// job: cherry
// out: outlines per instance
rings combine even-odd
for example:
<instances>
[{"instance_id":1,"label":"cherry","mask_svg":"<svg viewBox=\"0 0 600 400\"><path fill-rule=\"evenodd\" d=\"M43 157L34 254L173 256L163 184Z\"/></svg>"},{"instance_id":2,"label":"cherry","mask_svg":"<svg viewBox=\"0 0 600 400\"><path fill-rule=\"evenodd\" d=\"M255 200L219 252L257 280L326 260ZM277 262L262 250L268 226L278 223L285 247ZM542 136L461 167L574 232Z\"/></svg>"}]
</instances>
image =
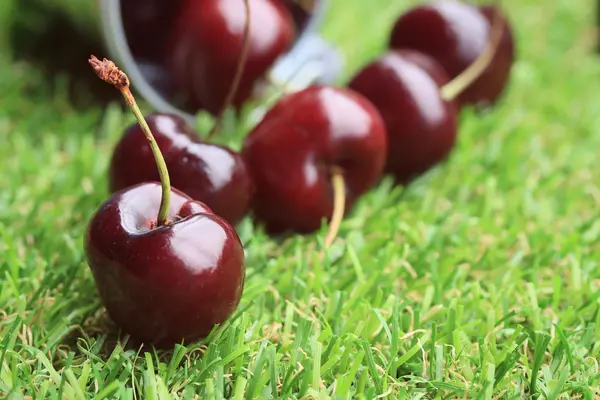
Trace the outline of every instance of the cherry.
<instances>
[{"instance_id":1,"label":"cherry","mask_svg":"<svg viewBox=\"0 0 600 400\"><path fill-rule=\"evenodd\" d=\"M237 224L245 215L249 207L252 194L252 184L245 163L239 154L224 146L202 142L194 131L181 117L170 114L154 113L145 118L163 154L168 167L172 184L192 198L206 204L217 214L233 225ZM145 135L140 126L136 124L129 127L115 148L110 164L109 181L110 190L114 192L144 182L156 181L160 178L155 166L153 155L147 144Z\"/></svg>"},{"instance_id":2,"label":"cherry","mask_svg":"<svg viewBox=\"0 0 600 400\"><path fill-rule=\"evenodd\" d=\"M438 0L430 3L416 6L401 16L396 22L391 33L390 47L396 49L413 49L429 55L439 62L451 78L458 76L482 53L490 36L493 11L496 6L485 6L479 7L451 0ZM474 83L460 95L459 99L462 105L470 104L481 106L494 104L503 92L508 81L514 60L514 45L513 36L508 22L503 15L503 33L494 57L486 69Z\"/></svg>"},{"instance_id":3,"label":"cherry","mask_svg":"<svg viewBox=\"0 0 600 400\"><path fill-rule=\"evenodd\" d=\"M315 5L314 1L310 1L308 5L299 3L307 3L296 0L280 0L284 3L289 10L292 16L297 29L298 30L302 30L306 25Z\"/></svg>"},{"instance_id":4,"label":"cherry","mask_svg":"<svg viewBox=\"0 0 600 400\"><path fill-rule=\"evenodd\" d=\"M202 107L215 116L227 101L227 96L243 55L245 36L244 32L247 19L242 0L188 0L182 5L171 40L171 55L169 65L177 87L187 102L197 108ZM261 80L274 62L289 49L295 37L295 28L293 19L288 9L278 0L251 0L249 5L251 26L245 66L232 104L237 107L251 97L256 84Z\"/></svg>"},{"instance_id":5,"label":"cherry","mask_svg":"<svg viewBox=\"0 0 600 400\"><path fill-rule=\"evenodd\" d=\"M223 219L212 213L209 208L171 186L165 162L155 140L130 91L128 77L109 60L100 61L92 55L89 61L97 75L120 90L142 128L156 161L161 183L144 183L115 193L99 208L89 223L85 239L85 253L100 296L112 320L134 338L159 347L167 347L179 342L190 342L205 336L217 325L228 319L239 304L245 277L243 247L234 229Z\"/></svg>"},{"instance_id":6,"label":"cherry","mask_svg":"<svg viewBox=\"0 0 600 400\"><path fill-rule=\"evenodd\" d=\"M385 121L388 135L388 151L385 171L393 175L398 183L406 184L415 177L421 174L445 158L454 146L457 132L457 104L451 100L444 100L440 95L440 88L450 81L443 68L427 55L410 50L388 52L361 70L349 83L349 87L369 99L377 108Z\"/></svg>"},{"instance_id":7,"label":"cherry","mask_svg":"<svg viewBox=\"0 0 600 400\"><path fill-rule=\"evenodd\" d=\"M215 215L205 206L175 188L171 189L170 224L154 228L161 195L161 186L157 183L145 183L113 194L100 208L90 222L85 241L85 251L101 298L111 319L126 332L140 341L162 347L183 341L190 342L207 335L215 324L221 323L233 313L241 297L244 279L244 252L236 232L226 221Z\"/></svg>"},{"instance_id":8,"label":"cherry","mask_svg":"<svg viewBox=\"0 0 600 400\"><path fill-rule=\"evenodd\" d=\"M163 63L167 54L169 44L168 37L165 32L172 31L176 17L181 4L181 0L120 0L120 9L124 31L129 49L136 59L150 60L154 62Z\"/></svg>"},{"instance_id":9,"label":"cherry","mask_svg":"<svg viewBox=\"0 0 600 400\"><path fill-rule=\"evenodd\" d=\"M397 183L406 184L422 174L446 158L454 146L456 141L459 109L456 99L485 73L494 58L503 34L504 27L500 14L496 14L488 42L477 58L451 81L442 66L429 56L414 50L391 50L365 67L355 75L348 86L371 101L380 112L385 122L388 136L388 149L386 171L394 176Z\"/></svg>"},{"instance_id":10,"label":"cherry","mask_svg":"<svg viewBox=\"0 0 600 400\"><path fill-rule=\"evenodd\" d=\"M372 104L362 96L350 90L322 85L315 85L300 91L283 96L266 114L246 138L242 152L254 181L256 190L253 205L254 215L270 233L281 233L285 231L307 233L319 229L324 218L331 221L330 234L325 241L327 245L333 238L344 209L352 206L356 199L378 181L383 170L386 152L386 134L382 118ZM335 210L336 216L331 218Z\"/></svg>"}]
</instances>

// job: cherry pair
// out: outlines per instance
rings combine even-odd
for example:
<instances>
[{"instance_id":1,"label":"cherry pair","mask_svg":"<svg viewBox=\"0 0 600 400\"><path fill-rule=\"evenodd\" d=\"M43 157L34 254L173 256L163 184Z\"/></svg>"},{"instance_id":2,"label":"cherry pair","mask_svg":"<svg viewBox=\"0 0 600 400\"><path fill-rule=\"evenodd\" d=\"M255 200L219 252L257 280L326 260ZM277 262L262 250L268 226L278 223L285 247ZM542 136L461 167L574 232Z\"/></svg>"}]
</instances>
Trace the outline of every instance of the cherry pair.
<instances>
[{"instance_id":1,"label":"cherry pair","mask_svg":"<svg viewBox=\"0 0 600 400\"><path fill-rule=\"evenodd\" d=\"M369 99L377 108L385 121L388 134L389 144L386 169L399 183L406 184L446 158L454 147L457 136L458 114L461 107L465 105L486 106L496 102L504 89L509 77L514 58L513 38L509 27L498 6L476 6L455 1L441 0L413 8L398 19L393 28L390 40L390 50L361 70L350 82L349 86Z\"/></svg>"},{"instance_id":2,"label":"cherry pair","mask_svg":"<svg viewBox=\"0 0 600 400\"><path fill-rule=\"evenodd\" d=\"M195 340L206 335L218 324L230 317L240 301L245 275L243 246L233 226L212 211L207 205L172 187L166 161L159 145L167 150L167 158L182 181L199 184L188 186L192 193L207 196L233 219L239 218L237 205L230 209L219 201L227 201L238 192L246 195L247 175L239 156L226 148L200 144L187 127L170 117L154 116L150 120L152 126L163 134L156 139L130 92L128 77L109 60L100 61L93 55L89 61L97 75L120 90L139 123L140 128L131 127L117 148L113 157L111 186L116 190L120 184L125 186L136 173L145 180L114 193L96 212L89 224L85 239L85 252L101 298L113 321L136 339L158 346L170 346L178 342ZM157 172L149 170L152 158Z\"/></svg>"},{"instance_id":3,"label":"cherry pair","mask_svg":"<svg viewBox=\"0 0 600 400\"><path fill-rule=\"evenodd\" d=\"M119 89L139 124L128 129L112 155L110 171L110 189L116 192L99 208L90 222L85 241L86 254L102 300L113 321L136 339L159 346L198 339L229 318L240 301L245 276L243 247L232 225L238 222L246 211L252 188L245 165L240 156L228 148L202 143L182 119L172 115L153 114L146 121L129 90L129 78L108 59L101 61L92 56L90 63L99 77ZM176 64L199 79L192 81L193 92L208 96L202 100L202 105L220 113L211 134L218 130L223 109L247 97L250 86L262 75L274 53L284 50L279 39L281 31L276 20L255 21L254 15L283 15L277 5L269 0L244 0L245 16L227 0L188 2L182 15L184 29L175 36L178 42ZM222 82L230 79L229 90L221 100L217 93L224 93ZM235 28L242 19L243 37L240 41ZM265 34L275 34L270 43L264 41ZM235 72L225 68L236 63ZM207 38L203 29L213 32ZM283 43L291 36L285 33ZM171 187L171 176L177 188ZM238 41L242 48L234 46ZM232 56L239 61L231 62Z\"/></svg>"}]
</instances>

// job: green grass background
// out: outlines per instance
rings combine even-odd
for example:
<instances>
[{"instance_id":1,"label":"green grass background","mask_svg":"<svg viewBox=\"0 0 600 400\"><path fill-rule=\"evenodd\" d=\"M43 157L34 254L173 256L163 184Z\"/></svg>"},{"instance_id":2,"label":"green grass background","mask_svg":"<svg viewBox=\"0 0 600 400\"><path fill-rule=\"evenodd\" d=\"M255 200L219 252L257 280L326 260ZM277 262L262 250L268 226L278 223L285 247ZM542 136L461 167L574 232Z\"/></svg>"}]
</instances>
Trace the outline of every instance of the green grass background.
<instances>
[{"instance_id":1,"label":"green grass background","mask_svg":"<svg viewBox=\"0 0 600 400\"><path fill-rule=\"evenodd\" d=\"M315 235L297 236L279 242L270 239L247 219L238 229L248 251L246 288L239 310L227 325L202 343L167 351L142 351L129 345L126 336L119 337L101 307L82 249L82 236L91 215L107 196L106 168L111 149L132 117L121 109L117 92L110 107L82 107L67 96L68 76L47 80L34 65L10 59L5 32L1 32L0 88L0 393L10 398L123 399L303 398L474 399L591 399L600 397L600 303L599 238L600 60L592 54L595 2L582 0L504 0L505 7L514 26L518 55L509 89L501 104L481 116L465 110L461 118L460 138L451 159L406 189L392 187L388 179L365 196L343 223L339 239L326 256L320 248L324 230ZM347 54L347 77L384 49L392 20L410 4L402 0L335 0L323 32ZM16 2L3 0L0 15L3 31L17 17ZM223 140L237 147L247 126L231 127Z\"/></svg>"}]
</instances>

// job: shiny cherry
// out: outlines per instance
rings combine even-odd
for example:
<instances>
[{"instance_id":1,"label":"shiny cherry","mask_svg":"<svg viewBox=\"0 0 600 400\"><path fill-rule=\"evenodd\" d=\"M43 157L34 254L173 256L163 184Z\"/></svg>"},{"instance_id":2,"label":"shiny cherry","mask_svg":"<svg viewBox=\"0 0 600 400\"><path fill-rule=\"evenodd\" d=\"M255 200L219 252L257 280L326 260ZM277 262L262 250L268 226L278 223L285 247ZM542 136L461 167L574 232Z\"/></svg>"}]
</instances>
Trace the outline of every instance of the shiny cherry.
<instances>
[{"instance_id":1,"label":"shiny cherry","mask_svg":"<svg viewBox=\"0 0 600 400\"><path fill-rule=\"evenodd\" d=\"M449 82L449 78L441 66L428 56L411 50L391 50L365 67L349 82L349 87L369 99L379 111L385 123L388 136L388 148L386 172L394 176L398 183L406 184L447 157L454 145L457 133L457 107L455 102L444 100L441 95L441 87Z\"/></svg>"},{"instance_id":2,"label":"shiny cherry","mask_svg":"<svg viewBox=\"0 0 600 400\"><path fill-rule=\"evenodd\" d=\"M148 116L146 120L165 159L168 168L172 186L182 191L194 199L205 203L218 215L233 225L237 224L244 216L249 208L253 189L250 177L242 157L237 153L223 146L202 142L192 129L181 117L170 114L155 113ZM109 176L110 191L117 191L140 183L160 180L154 157L148 146L145 136L138 124L133 124L125 132L115 149L110 163Z\"/></svg>"},{"instance_id":3,"label":"shiny cherry","mask_svg":"<svg viewBox=\"0 0 600 400\"><path fill-rule=\"evenodd\" d=\"M254 181L256 190L253 202L253 211L256 218L263 223L269 233L280 233L287 231L306 233L319 229L324 219L330 220L333 209L333 193L331 177L334 170L342 170L346 190L346 208L350 208L357 198L377 182L383 170L386 152L386 136L384 124L378 112L369 101L351 90L320 85L315 85L301 91L286 95L275 104L246 138L242 152Z\"/></svg>"},{"instance_id":4,"label":"shiny cherry","mask_svg":"<svg viewBox=\"0 0 600 400\"><path fill-rule=\"evenodd\" d=\"M243 289L245 275L243 247L236 232L226 221L212 213L206 206L175 189L171 189L170 224L155 227L161 196L161 184L150 182L117 192L100 207L90 222L85 239L85 251L98 291L110 317L118 326L137 340L160 347L166 347L182 341L188 343L207 335L215 325L226 321L238 306Z\"/></svg>"},{"instance_id":5,"label":"shiny cherry","mask_svg":"<svg viewBox=\"0 0 600 400\"><path fill-rule=\"evenodd\" d=\"M482 52L489 40L494 7L488 6L479 7L452 0L438 0L429 3L416 6L404 14L396 21L391 34L390 47L396 49L413 49L429 55L439 62L452 79L468 67ZM459 97L461 103L482 106L495 103L503 92L509 79L515 55L513 36L508 21L504 18L504 31L495 55L490 64L477 80Z\"/></svg>"},{"instance_id":6,"label":"shiny cherry","mask_svg":"<svg viewBox=\"0 0 600 400\"><path fill-rule=\"evenodd\" d=\"M169 64L176 86L187 103L202 107L213 114L217 114L223 105L230 90L234 79L243 49L246 14L243 0L187 0L182 6L171 41L172 51ZM238 107L252 96L255 86L265 75L274 62L289 49L295 38L295 28L293 19L289 11L280 0L250 0L251 18L249 46L244 71L233 102L234 107Z\"/></svg>"}]
</instances>

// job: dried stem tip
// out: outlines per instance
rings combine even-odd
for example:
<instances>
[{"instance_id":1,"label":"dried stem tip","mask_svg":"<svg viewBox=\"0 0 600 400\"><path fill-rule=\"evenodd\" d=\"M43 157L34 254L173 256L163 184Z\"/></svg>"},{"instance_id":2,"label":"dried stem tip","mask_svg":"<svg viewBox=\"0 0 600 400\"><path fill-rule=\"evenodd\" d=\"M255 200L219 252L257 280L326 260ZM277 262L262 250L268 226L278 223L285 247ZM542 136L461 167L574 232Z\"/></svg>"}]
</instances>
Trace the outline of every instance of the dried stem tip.
<instances>
[{"instance_id":1,"label":"dried stem tip","mask_svg":"<svg viewBox=\"0 0 600 400\"><path fill-rule=\"evenodd\" d=\"M162 187L161 201L157 221L157 226L161 226L167 224L169 215L171 186L167 168L164 158L152 133L148 125L131 92L129 80L126 74L120 70L113 62L105 58L101 61L96 57L92 55L89 59L89 63L98 77L118 89L123 96L128 106L132 111L145 135L156 162L157 167Z\"/></svg>"},{"instance_id":2,"label":"dried stem tip","mask_svg":"<svg viewBox=\"0 0 600 400\"><path fill-rule=\"evenodd\" d=\"M98 77L104 81L112 85L118 89L122 89L130 86L129 80L126 74L117 67L112 61L104 58L101 62L96 56L92 55L88 61L91 66Z\"/></svg>"}]
</instances>

